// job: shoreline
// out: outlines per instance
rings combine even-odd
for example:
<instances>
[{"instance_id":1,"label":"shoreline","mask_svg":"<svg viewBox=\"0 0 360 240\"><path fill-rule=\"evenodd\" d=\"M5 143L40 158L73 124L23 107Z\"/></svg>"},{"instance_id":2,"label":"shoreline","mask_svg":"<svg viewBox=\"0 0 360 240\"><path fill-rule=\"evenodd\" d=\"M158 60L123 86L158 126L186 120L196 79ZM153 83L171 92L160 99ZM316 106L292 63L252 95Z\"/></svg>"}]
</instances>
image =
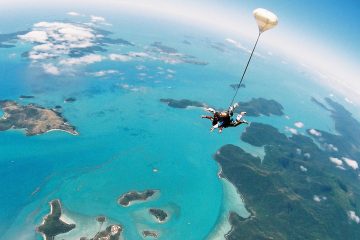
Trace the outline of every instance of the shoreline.
<instances>
[{"instance_id":1,"label":"shoreline","mask_svg":"<svg viewBox=\"0 0 360 240\"><path fill-rule=\"evenodd\" d=\"M245 198L239 191L234 184L229 181L223 174L221 165L217 161L218 169L218 178L221 182L223 190L223 201L219 216L216 222L215 226L211 232L207 235L206 240L223 240L223 239L227 240L229 236L233 230L233 226L230 222L230 217L232 213L234 213L248 220L254 216L251 210L247 207ZM242 212L241 214L237 205L240 204L242 205L248 216L244 216ZM236 202L231 201L231 197L238 197L239 199L234 201ZM234 189L229 189L229 187Z\"/></svg>"}]
</instances>

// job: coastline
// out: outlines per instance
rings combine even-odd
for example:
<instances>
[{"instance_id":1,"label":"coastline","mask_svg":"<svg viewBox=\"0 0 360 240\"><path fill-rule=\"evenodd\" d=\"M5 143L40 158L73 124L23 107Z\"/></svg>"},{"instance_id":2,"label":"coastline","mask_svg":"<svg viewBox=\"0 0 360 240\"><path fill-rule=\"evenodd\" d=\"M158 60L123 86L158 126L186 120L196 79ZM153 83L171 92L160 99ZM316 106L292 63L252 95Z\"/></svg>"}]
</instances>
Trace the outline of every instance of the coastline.
<instances>
[{"instance_id":1,"label":"coastline","mask_svg":"<svg viewBox=\"0 0 360 240\"><path fill-rule=\"evenodd\" d=\"M227 178L223 176L221 167L219 163L217 163L219 168L218 173L218 177L222 184L223 190L223 201L222 208L215 226L214 227L212 232L210 232L206 238L206 240L222 240L227 239L227 236L231 234L231 231L233 231L233 227L230 223L230 216L232 212L237 214L242 217L247 219L252 217L251 211L247 208L244 197L242 195L236 188Z\"/></svg>"}]
</instances>

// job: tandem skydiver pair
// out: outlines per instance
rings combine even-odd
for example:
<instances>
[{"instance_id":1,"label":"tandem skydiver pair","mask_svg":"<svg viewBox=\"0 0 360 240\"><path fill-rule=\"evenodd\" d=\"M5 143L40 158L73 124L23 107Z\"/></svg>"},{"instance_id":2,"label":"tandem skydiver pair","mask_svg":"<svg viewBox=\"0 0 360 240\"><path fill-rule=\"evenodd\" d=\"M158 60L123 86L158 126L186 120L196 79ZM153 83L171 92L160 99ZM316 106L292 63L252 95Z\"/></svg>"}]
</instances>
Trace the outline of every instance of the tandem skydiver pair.
<instances>
[{"instance_id":1,"label":"tandem skydiver pair","mask_svg":"<svg viewBox=\"0 0 360 240\"><path fill-rule=\"evenodd\" d=\"M240 104L236 103L232 106L230 106L228 110L224 111L216 111L215 109L211 108L205 108L204 110L212 113L214 115L212 116L203 115L200 117L208 119L212 121L212 126L210 130L211 132L215 129L219 129L219 133L221 133L223 129L223 128L232 127L236 127L241 124L248 124L248 122L242 118L246 115L246 112L240 112L235 119L235 120L232 118L234 113L235 108L239 106L239 105Z\"/></svg>"}]
</instances>

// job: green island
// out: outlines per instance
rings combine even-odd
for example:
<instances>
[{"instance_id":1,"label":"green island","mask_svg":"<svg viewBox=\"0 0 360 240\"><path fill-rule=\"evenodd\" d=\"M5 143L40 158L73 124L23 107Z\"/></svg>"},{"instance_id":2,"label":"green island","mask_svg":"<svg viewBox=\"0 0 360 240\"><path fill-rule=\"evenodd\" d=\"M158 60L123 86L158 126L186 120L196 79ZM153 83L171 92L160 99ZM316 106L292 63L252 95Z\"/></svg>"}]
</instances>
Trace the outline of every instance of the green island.
<instances>
[{"instance_id":1,"label":"green island","mask_svg":"<svg viewBox=\"0 0 360 240\"><path fill-rule=\"evenodd\" d=\"M253 116L257 117L261 115L269 116L271 115L275 115L280 116L284 115L282 105L274 100L271 100L263 98L252 98L250 101L246 102L239 102L239 107L235 110L240 111L246 111L248 116Z\"/></svg>"},{"instance_id":2,"label":"green island","mask_svg":"<svg viewBox=\"0 0 360 240\"><path fill-rule=\"evenodd\" d=\"M43 220L42 224L36 228L36 231L42 233L43 237L44 240L54 240L56 236L60 234L69 232L70 231L76 227L75 224L70 224L66 223L60 219L62 212L62 210L60 200L56 199L57 200L52 200L50 203L51 210L49 214L44 217Z\"/></svg>"},{"instance_id":3,"label":"green island","mask_svg":"<svg viewBox=\"0 0 360 240\"><path fill-rule=\"evenodd\" d=\"M149 213L153 216L161 223L165 222L168 216L168 215L164 210L157 208L150 208L149 211Z\"/></svg>"},{"instance_id":4,"label":"green island","mask_svg":"<svg viewBox=\"0 0 360 240\"><path fill-rule=\"evenodd\" d=\"M206 104L196 101L194 101L186 99L177 100L169 98L165 99L160 99L160 102L166 103L169 107L176 108L184 109L190 107L206 107Z\"/></svg>"},{"instance_id":5,"label":"green island","mask_svg":"<svg viewBox=\"0 0 360 240\"><path fill-rule=\"evenodd\" d=\"M121 205L125 207L129 206L135 201L146 201L150 198L159 193L159 190L146 190L142 192L134 191L132 191L124 194L119 197L118 202Z\"/></svg>"},{"instance_id":6,"label":"green island","mask_svg":"<svg viewBox=\"0 0 360 240\"><path fill-rule=\"evenodd\" d=\"M121 238L122 229L121 225L113 224L115 225L110 225L103 230L104 231L100 231L92 238L89 239L91 240L120 240ZM88 240L88 238L84 237L82 237L81 240Z\"/></svg>"},{"instance_id":7,"label":"green island","mask_svg":"<svg viewBox=\"0 0 360 240\"><path fill-rule=\"evenodd\" d=\"M5 131L11 129L25 129L27 136L39 135L53 130L57 130L64 131L73 135L79 135L74 126L70 125L64 117L60 113L53 109L48 109L34 104L22 105L19 104L14 101L2 100L0 103L0 107L4 113L3 117L0 120L0 131Z\"/></svg>"},{"instance_id":8,"label":"green island","mask_svg":"<svg viewBox=\"0 0 360 240\"><path fill-rule=\"evenodd\" d=\"M254 98L247 102L239 102L239 107L234 111L238 112L247 111L247 115L257 117L261 115L265 115L267 116L274 115L281 116L284 114L282 105L274 100L270 100L262 98ZM196 101L185 99L178 100L169 98L165 99L160 99L160 102L166 103L170 107L175 108L179 108L184 109L190 107L208 107L207 104Z\"/></svg>"},{"instance_id":9,"label":"green island","mask_svg":"<svg viewBox=\"0 0 360 240\"><path fill-rule=\"evenodd\" d=\"M151 230L146 230L142 231L142 234L144 238L152 237L153 238L158 238L159 234L155 231Z\"/></svg>"},{"instance_id":10,"label":"green island","mask_svg":"<svg viewBox=\"0 0 360 240\"><path fill-rule=\"evenodd\" d=\"M243 239L275 239L279 240L286 239L296 240L305 239L357 239L360 234L360 227L357 221L352 218L350 213L360 213L360 195L359 170L343 165L342 170L328 159L332 157L358 159L360 151L360 124L344 107L330 99L326 99L327 104L331 107L331 116L335 122L337 135L319 130L320 134L307 136L303 135L293 135L289 137L279 132L277 128L269 125L255 122L251 124L241 136L242 140L254 146L264 147L265 153L264 160L245 152L242 148L232 145L224 145L214 156L215 160L220 164L221 170L220 176L231 182L241 194L250 217L244 218L233 212L229 215L229 221L232 227L230 232L225 235L226 239L236 240ZM322 147L324 143L336 145L337 151Z\"/></svg>"}]
</instances>

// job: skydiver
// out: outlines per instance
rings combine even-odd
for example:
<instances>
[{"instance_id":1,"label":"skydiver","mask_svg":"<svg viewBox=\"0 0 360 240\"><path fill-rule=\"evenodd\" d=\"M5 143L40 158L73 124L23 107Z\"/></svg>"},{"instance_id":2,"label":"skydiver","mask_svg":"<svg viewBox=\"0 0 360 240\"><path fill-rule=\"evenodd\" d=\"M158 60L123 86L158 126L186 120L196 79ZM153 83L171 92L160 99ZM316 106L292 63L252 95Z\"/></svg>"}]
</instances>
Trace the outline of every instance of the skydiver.
<instances>
[{"instance_id":1,"label":"skydiver","mask_svg":"<svg viewBox=\"0 0 360 240\"><path fill-rule=\"evenodd\" d=\"M243 123L249 123L246 121L241 119L247 113L245 112L241 112L241 113L237 115L236 120L232 120L233 113L236 107L240 106L238 105L240 104L236 103L234 105L230 107L229 107L228 111L218 112L212 108L206 108L205 110L210 112L213 113L213 116L209 116L203 115L200 117L205 118L206 118L212 121L212 126L210 130L211 131L212 131L216 128L218 128L220 133L222 132L223 128L230 127L235 127Z\"/></svg>"}]
</instances>

